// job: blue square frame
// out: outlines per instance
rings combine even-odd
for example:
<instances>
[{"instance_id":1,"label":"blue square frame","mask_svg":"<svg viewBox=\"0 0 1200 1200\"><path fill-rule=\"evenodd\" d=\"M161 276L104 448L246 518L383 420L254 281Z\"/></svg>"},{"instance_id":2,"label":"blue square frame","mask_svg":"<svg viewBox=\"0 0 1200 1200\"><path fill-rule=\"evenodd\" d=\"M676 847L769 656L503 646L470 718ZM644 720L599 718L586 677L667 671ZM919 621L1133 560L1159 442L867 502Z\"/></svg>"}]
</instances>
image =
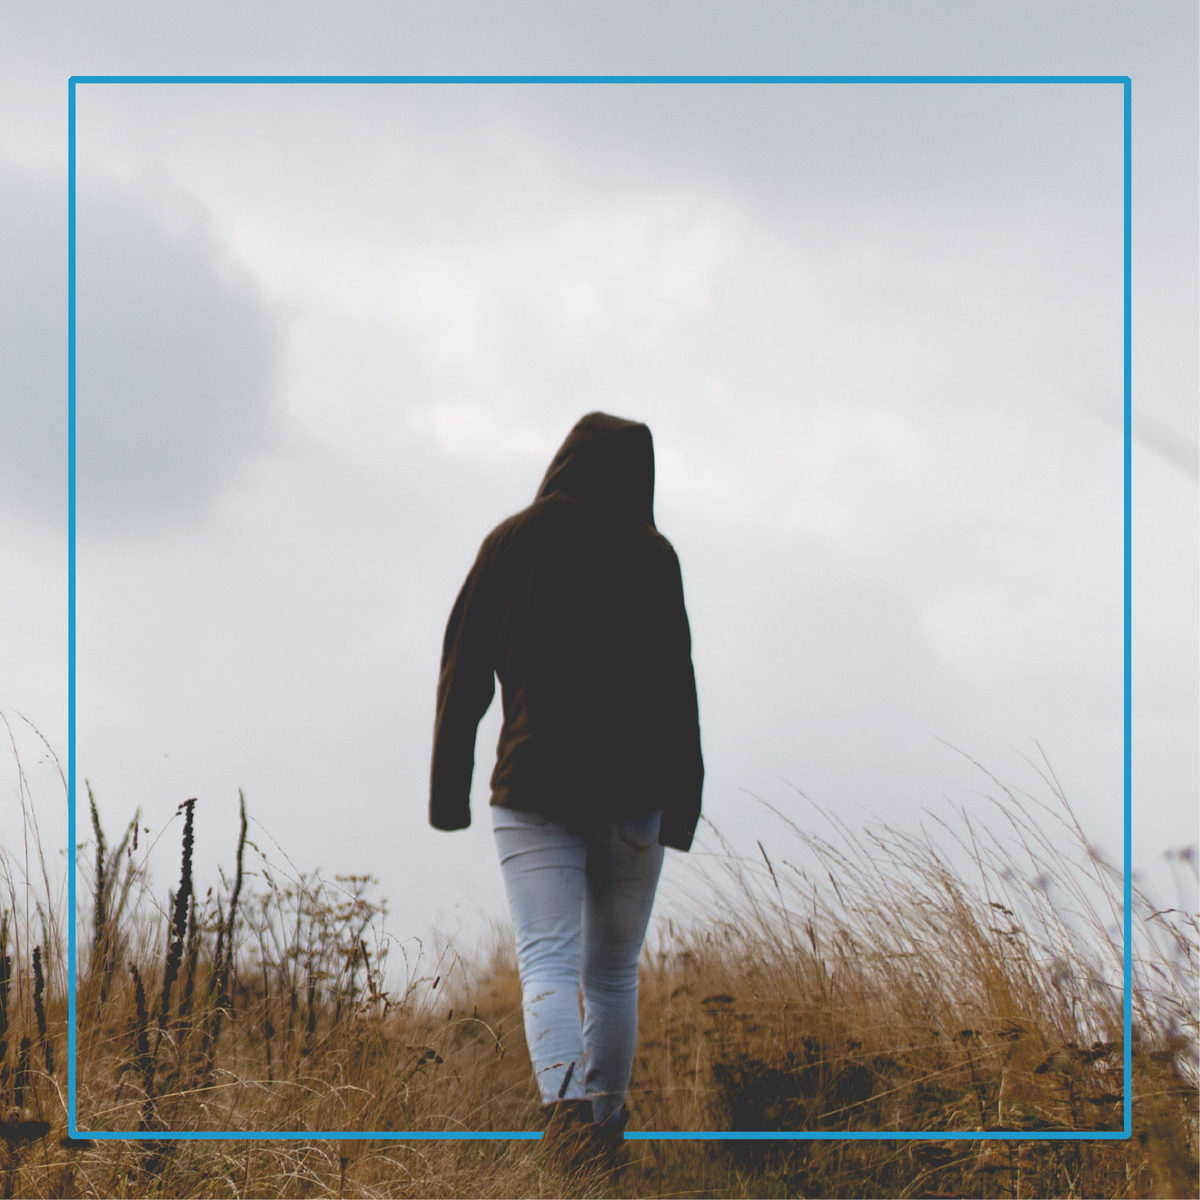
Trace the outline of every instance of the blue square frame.
<instances>
[{"instance_id":1,"label":"blue square frame","mask_svg":"<svg viewBox=\"0 0 1200 1200\"><path fill-rule=\"evenodd\" d=\"M1127 76L790 76L786 74L729 76L541 76L462 74L458 76L72 76L67 81L67 821L67 846L76 846L76 107L79 84L834 84L1120 84L1123 93L1124 301L1123 518L1124 608L1123 612L1124 980L1124 1128L1119 1130L1034 1130L987 1132L787 1132L706 1133L702 1132L626 1133L625 1140L652 1141L682 1139L700 1141L774 1140L785 1141L1123 1141L1133 1136L1133 973L1132 790L1132 727L1130 583L1132 579L1132 359L1132 189L1133 179L1132 80ZM73 857L67 890L72 919L67 932L67 1132L74 1138L102 1140L269 1140L320 1141L540 1140L542 1134L525 1130L484 1133L419 1133L324 1130L303 1133L133 1132L76 1129L76 864Z\"/></svg>"}]
</instances>

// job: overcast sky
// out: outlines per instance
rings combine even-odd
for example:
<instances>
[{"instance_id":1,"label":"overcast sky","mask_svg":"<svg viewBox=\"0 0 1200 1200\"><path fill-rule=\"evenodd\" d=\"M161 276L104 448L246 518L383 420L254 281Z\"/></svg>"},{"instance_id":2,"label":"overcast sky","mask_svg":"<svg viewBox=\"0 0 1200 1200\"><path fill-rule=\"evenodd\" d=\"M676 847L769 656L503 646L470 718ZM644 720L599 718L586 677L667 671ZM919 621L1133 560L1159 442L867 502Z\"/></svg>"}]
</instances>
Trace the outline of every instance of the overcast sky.
<instances>
[{"instance_id":1,"label":"overcast sky","mask_svg":"<svg viewBox=\"0 0 1200 1200\"><path fill-rule=\"evenodd\" d=\"M78 94L78 765L113 828L140 805L152 830L197 795L198 851L209 880L232 858L238 796L299 867L378 875L399 934L504 914L485 805L498 714L480 727L472 829L449 836L426 827L426 787L438 654L448 609L485 533L531 500L549 458L576 418L595 408L648 422L658 451L657 523L679 552L692 627L706 766L705 814L743 846L785 837L749 794L804 815L794 788L858 823L874 817L914 829L924 809L985 811L978 761L1006 783L1048 795L1026 760L1043 750L1091 837L1119 858L1122 790L1122 95L1117 85L83 85ZM1187 4L1084 10L844 4L755 8L752 23L724 5L589 8L510 6L502 23L485 6L315 6L310 34L281 32L275 4L229 7L230 25L123 3L101 19L59 6L8 5L2 19L0 365L1 710L30 717L65 758L65 81L68 74L108 72L1033 72L1131 74L1134 81L1135 863L1155 870L1163 850L1197 840L1196 15ZM28 764L45 826L65 844L65 820L43 764ZM14 828L15 783L4 778L3 829Z\"/></svg>"}]
</instances>

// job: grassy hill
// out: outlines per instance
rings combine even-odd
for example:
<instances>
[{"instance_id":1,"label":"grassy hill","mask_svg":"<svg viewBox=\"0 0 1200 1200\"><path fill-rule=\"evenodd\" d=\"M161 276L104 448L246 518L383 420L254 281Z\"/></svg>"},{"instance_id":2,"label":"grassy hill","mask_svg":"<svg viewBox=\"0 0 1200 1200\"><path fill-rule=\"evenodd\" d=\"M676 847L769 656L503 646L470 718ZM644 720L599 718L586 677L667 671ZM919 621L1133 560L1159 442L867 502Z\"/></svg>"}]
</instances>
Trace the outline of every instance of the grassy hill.
<instances>
[{"instance_id":1,"label":"grassy hill","mask_svg":"<svg viewBox=\"0 0 1200 1200\"><path fill-rule=\"evenodd\" d=\"M0 1181L4 1196L896 1196L1197 1196L1196 920L1193 913L1158 910L1134 892L1133 1139L1049 1141L1038 1133L1123 1128L1122 876L1087 844L1048 773L1046 802L996 787L990 818L1003 837L967 817L938 831L946 847L885 828L845 829L824 840L780 817L780 842L741 859L710 829L692 881L692 923L662 922L642 961L640 1046L632 1083L630 1131L923 1131L922 1140L629 1140L617 1174L588 1166L568 1174L534 1141L310 1140L66 1141L66 950L44 866L31 904L24 863L5 855L0 987ZM368 878L303 878L267 860L242 828L228 875L201 893L190 871L194 804L180 805L181 876L171 893L148 879L136 816L114 843L91 807L91 838L79 847L78 1126L103 1131L504 1131L537 1129L539 1108L523 1039L519 986L510 943L499 929L491 953L465 962L450 949L401 963ZM1017 1141L949 1140L946 1132L1021 1132Z\"/></svg>"}]
</instances>

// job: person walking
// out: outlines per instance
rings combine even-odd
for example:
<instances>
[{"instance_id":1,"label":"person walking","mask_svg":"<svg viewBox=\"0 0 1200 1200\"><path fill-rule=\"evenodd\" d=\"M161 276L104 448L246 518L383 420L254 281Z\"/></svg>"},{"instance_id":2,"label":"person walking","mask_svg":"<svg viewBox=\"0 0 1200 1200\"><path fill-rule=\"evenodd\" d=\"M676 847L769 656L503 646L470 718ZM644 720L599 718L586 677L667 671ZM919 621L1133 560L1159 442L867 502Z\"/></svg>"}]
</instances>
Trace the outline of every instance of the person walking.
<instances>
[{"instance_id":1,"label":"person walking","mask_svg":"<svg viewBox=\"0 0 1200 1200\"><path fill-rule=\"evenodd\" d=\"M533 504L497 526L485 540L450 613L441 654L431 775L430 821L439 830L468 827L476 731L500 679L503 720L491 782L492 823L516 938L526 1038L549 1139L616 1149L627 1119L626 1098L637 1038L637 968L666 847L688 851L700 813L703 770L690 634L677 555L653 524L654 454L650 429L641 423L594 411L576 422L549 466Z\"/></svg>"}]
</instances>

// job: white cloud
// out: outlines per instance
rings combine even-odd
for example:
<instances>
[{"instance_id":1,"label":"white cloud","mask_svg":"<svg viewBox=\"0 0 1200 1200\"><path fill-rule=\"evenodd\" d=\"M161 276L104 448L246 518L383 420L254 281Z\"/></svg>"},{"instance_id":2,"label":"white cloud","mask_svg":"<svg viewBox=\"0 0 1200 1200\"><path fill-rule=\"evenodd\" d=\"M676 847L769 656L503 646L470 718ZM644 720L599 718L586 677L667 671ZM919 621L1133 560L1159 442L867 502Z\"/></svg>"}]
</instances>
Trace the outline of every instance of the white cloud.
<instances>
[{"instance_id":1,"label":"white cloud","mask_svg":"<svg viewBox=\"0 0 1200 1200\"><path fill-rule=\"evenodd\" d=\"M409 412L407 424L409 428L431 439L444 454L472 457L505 457L511 455L547 457L557 449L556 441L533 428L506 424L491 410L479 404L448 402Z\"/></svg>"},{"instance_id":2,"label":"white cloud","mask_svg":"<svg viewBox=\"0 0 1200 1200\"><path fill-rule=\"evenodd\" d=\"M659 437L655 442L656 476L656 495L658 502L681 507L699 504L711 511L720 512L725 519L745 519L749 514L748 496L742 481L735 479L728 471L713 465L711 453L707 455L693 447L686 448Z\"/></svg>"},{"instance_id":3,"label":"white cloud","mask_svg":"<svg viewBox=\"0 0 1200 1200\"><path fill-rule=\"evenodd\" d=\"M886 174L859 136L866 109L821 96L825 158L774 174L799 132L783 121L748 132L744 162L777 155L735 179L727 158L707 163L709 126L680 110L647 159L633 120L606 150L509 129L458 93L362 91L343 108L336 89L141 91L89 105L83 166L142 185L156 172L198 204L233 257L286 319L283 404L299 432L204 531L152 560L91 562L81 597L84 706L80 762L101 772L105 797L233 796L239 783L277 831L292 823L298 855L383 874L397 910L416 920L432 889L421 856L473 867L491 850L481 829L450 844L421 827L438 639L454 593L485 530L529 499L547 460L578 415L597 407L648 421L659 449L659 521L680 550L693 618L714 815L740 813L738 788L783 772L843 799L890 805L896 818L939 792L942 774L912 746L956 720L976 751L1039 737L1100 812L1111 798L1119 693L1108 684L1119 495L1108 477L1112 447L1081 435L1081 394L1113 405L1113 341L1107 191L1068 225L1053 208L978 199L1002 169L1006 149L962 145L932 122L923 164L948 163L931 184L921 170ZM332 801L353 818L317 839L305 823ZM877 184L866 220L860 191L831 204L845 178ZM1172 731L1170 785L1185 793L1179 724ZM1046 190L1074 169L1068 158L1043 161ZM874 171L843 178L834 168L857 155ZM488 734L481 735L476 782L486 789ZM683 133L697 143L676 163L670 140ZM741 137L734 109L724 149Z\"/></svg>"}]
</instances>

